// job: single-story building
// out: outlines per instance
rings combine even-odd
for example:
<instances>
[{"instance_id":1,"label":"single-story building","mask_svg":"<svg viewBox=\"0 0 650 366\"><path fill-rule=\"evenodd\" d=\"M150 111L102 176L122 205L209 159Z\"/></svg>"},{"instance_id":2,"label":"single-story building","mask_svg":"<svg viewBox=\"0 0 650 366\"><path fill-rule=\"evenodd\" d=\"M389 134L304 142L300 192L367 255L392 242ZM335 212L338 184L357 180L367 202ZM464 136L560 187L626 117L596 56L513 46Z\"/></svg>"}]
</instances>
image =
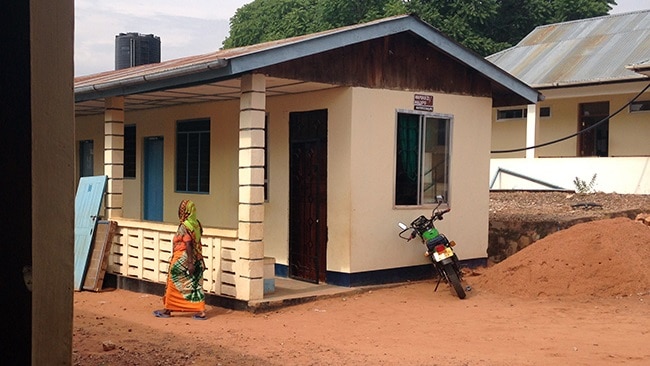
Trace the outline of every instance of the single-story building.
<instances>
[{"instance_id":1,"label":"single-story building","mask_svg":"<svg viewBox=\"0 0 650 366\"><path fill-rule=\"evenodd\" d=\"M244 301L261 299L264 295L264 263L274 263L275 275L311 282L347 286L394 281L431 271L420 245L400 241L397 224L431 213L437 195L443 195L452 211L438 227L458 243L457 252L462 260L485 260L488 239L488 180L492 108L538 103L540 93L452 40L415 16L399 16L309 35L75 78L77 158L79 175L108 175L108 185L103 216L119 223L107 271L127 279L164 282L171 249L171 235L176 229L178 203L183 199L193 199L205 229L203 243L207 266L204 288L208 293Z\"/></svg>"},{"instance_id":2,"label":"single-story building","mask_svg":"<svg viewBox=\"0 0 650 366\"><path fill-rule=\"evenodd\" d=\"M588 182L596 173L596 190L623 193L650 194L650 102L649 77L628 66L650 60L650 10L646 10L539 26L514 47L487 57L489 61L543 93L545 98L536 104L494 108L492 116L492 188L548 188L554 186L572 190L575 177ZM538 180L541 184L508 174L497 176L499 170ZM526 150L520 148L535 147Z\"/></svg>"}]
</instances>

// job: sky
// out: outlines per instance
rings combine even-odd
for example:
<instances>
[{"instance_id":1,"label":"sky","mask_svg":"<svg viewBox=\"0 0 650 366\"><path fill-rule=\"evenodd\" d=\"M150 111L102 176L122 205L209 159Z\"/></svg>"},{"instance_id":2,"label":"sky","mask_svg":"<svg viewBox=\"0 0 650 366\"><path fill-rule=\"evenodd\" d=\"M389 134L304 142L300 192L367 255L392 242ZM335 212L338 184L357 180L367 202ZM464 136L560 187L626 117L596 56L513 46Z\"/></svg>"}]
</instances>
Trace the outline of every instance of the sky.
<instances>
[{"instance_id":1,"label":"sky","mask_svg":"<svg viewBox=\"0 0 650 366\"><path fill-rule=\"evenodd\" d=\"M79 76L114 70L115 64L115 36L121 33L135 32L143 34L152 34L161 38L161 61L213 52L219 50L228 34L230 18L235 14L236 10L253 0L187 0L183 1L173 0L75 0L75 44L74 48L75 76ZM650 0L617 0L618 4L609 14L622 13L632 11L650 9Z\"/></svg>"}]
</instances>

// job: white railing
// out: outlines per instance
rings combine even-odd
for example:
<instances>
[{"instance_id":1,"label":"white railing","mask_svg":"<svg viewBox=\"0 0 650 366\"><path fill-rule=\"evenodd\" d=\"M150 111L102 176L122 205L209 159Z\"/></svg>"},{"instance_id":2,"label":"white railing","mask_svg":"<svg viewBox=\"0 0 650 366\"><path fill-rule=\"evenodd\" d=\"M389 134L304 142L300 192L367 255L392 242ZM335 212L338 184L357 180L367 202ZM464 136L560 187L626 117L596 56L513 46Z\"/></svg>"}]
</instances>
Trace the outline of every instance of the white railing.
<instances>
[{"instance_id":1,"label":"white railing","mask_svg":"<svg viewBox=\"0 0 650 366\"><path fill-rule=\"evenodd\" d=\"M119 218L110 218L118 223L117 230L113 237L107 270L108 273L160 283L165 283L170 260L172 256L172 239L177 229L177 225ZM202 239L204 259L207 267L204 273L204 282L203 287L206 292L227 296L235 297L235 272L237 231L233 229L204 228Z\"/></svg>"}]
</instances>

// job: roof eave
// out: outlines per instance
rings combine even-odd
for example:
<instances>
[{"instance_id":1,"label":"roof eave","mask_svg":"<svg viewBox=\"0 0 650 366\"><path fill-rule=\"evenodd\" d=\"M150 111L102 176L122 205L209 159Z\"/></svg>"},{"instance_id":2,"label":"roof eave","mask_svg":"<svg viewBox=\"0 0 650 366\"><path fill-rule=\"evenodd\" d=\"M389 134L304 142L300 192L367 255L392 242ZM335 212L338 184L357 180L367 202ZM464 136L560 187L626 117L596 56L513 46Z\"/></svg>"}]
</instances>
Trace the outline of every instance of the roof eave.
<instances>
[{"instance_id":1,"label":"roof eave","mask_svg":"<svg viewBox=\"0 0 650 366\"><path fill-rule=\"evenodd\" d=\"M145 74L130 78L82 86L74 88L75 102L80 102L119 95L125 95L142 93L165 89L173 87L189 86L204 82L207 80L217 80L221 78L226 77L231 73L228 67L230 63L225 59L218 59L212 61L149 74Z\"/></svg>"},{"instance_id":2,"label":"roof eave","mask_svg":"<svg viewBox=\"0 0 650 366\"><path fill-rule=\"evenodd\" d=\"M644 81L648 78L641 76L630 76L628 77L622 77L613 79L611 78L588 80L575 81L557 82L553 83L537 84L533 85L533 87L540 90L551 89L555 89L577 87L582 87L598 85L621 83ZM650 66L647 71L650 73Z\"/></svg>"},{"instance_id":3,"label":"roof eave","mask_svg":"<svg viewBox=\"0 0 650 366\"><path fill-rule=\"evenodd\" d=\"M262 50L204 63L137 77L75 88L75 101L79 102L117 95L126 95L199 84L203 82L232 78L264 67L323 52L348 45L404 32L411 32L421 37L460 62L476 70L491 80L530 102L535 103L541 99L541 94L523 82L494 65L468 49L460 45L415 16L398 16L385 21L379 21L319 34L299 41L275 46Z\"/></svg>"}]
</instances>

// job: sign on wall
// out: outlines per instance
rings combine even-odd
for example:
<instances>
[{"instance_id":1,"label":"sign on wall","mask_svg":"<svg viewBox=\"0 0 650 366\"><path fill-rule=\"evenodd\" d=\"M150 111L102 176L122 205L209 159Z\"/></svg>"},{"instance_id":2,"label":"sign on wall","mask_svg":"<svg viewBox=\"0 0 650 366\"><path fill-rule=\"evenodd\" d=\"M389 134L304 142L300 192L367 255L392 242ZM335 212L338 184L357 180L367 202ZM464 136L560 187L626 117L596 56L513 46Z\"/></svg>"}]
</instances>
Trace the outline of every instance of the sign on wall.
<instances>
[{"instance_id":1,"label":"sign on wall","mask_svg":"<svg viewBox=\"0 0 650 366\"><path fill-rule=\"evenodd\" d=\"M414 94L414 109L416 110L432 112L433 110L433 95Z\"/></svg>"}]
</instances>

